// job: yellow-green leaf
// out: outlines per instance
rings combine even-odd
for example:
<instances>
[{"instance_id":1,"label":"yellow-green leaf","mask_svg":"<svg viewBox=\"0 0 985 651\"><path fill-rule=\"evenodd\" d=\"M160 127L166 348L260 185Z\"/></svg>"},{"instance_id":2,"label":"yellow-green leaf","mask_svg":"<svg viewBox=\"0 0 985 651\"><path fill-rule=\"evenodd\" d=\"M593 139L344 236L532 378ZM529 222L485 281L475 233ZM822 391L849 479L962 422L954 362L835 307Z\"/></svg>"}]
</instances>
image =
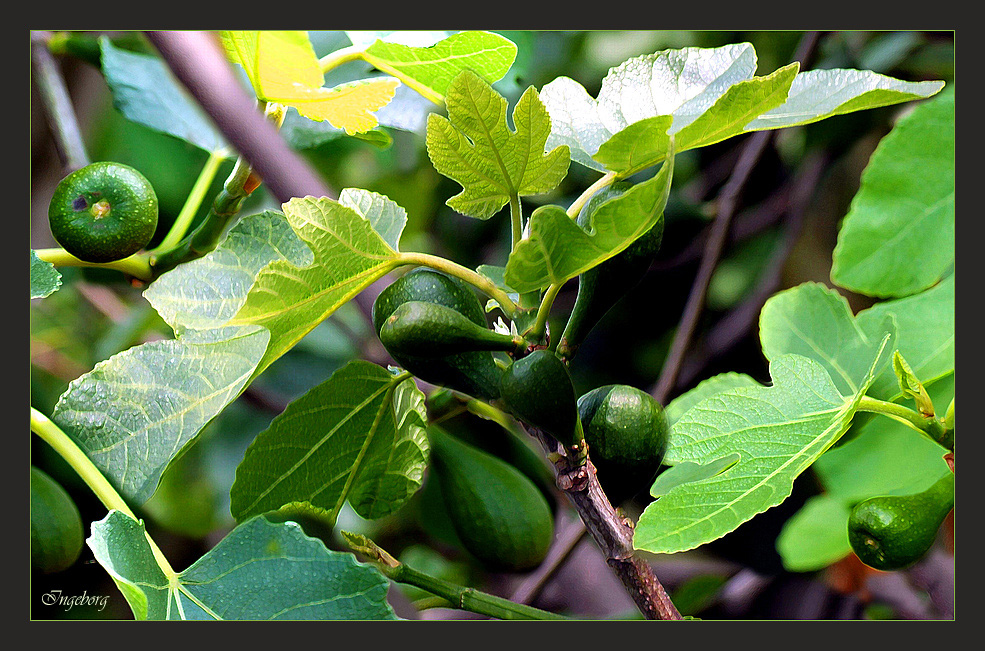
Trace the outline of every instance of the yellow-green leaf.
<instances>
[{"instance_id":1,"label":"yellow-green leaf","mask_svg":"<svg viewBox=\"0 0 985 651\"><path fill-rule=\"evenodd\" d=\"M306 31L223 31L221 35L222 42L231 60L241 65L246 72L258 98L295 107L301 115L317 121L325 121L352 134L368 131L379 124L373 112L385 106L392 99L399 81L391 78L367 79L345 83L332 88L323 87L324 77Z\"/></svg>"}]
</instances>

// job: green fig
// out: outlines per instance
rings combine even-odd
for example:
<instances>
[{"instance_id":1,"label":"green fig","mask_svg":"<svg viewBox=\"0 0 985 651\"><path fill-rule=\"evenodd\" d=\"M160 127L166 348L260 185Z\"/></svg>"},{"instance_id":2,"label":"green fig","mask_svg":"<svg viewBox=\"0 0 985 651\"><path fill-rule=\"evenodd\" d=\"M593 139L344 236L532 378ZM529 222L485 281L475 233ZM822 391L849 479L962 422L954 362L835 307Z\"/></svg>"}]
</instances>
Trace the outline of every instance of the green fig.
<instances>
[{"instance_id":1,"label":"green fig","mask_svg":"<svg viewBox=\"0 0 985 651\"><path fill-rule=\"evenodd\" d=\"M69 495L56 481L32 465L30 475L31 547L31 562L34 569L47 573L59 572L68 568L79 558L83 544L83 528L81 518L77 508Z\"/></svg>"},{"instance_id":2,"label":"green fig","mask_svg":"<svg viewBox=\"0 0 985 651\"><path fill-rule=\"evenodd\" d=\"M555 353L547 349L538 349L511 364L502 375L500 391L502 398L514 415L530 425L542 430L566 446L576 445L581 437L577 413L577 401L573 385L566 366Z\"/></svg>"},{"instance_id":3,"label":"green fig","mask_svg":"<svg viewBox=\"0 0 985 651\"><path fill-rule=\"evenodd\" d=\"M669 438L669 426L663 407L647 393L628 385L606 385L592 390L580 397L577 404L586 442L600 484L612 503L617 505L646 489L653 483L664 455Z\"/></svg>"},{"instance_id":4,"label":"green fig","mask_svg":"<svg viewBox=\"0 0 985 651\"><path fill-rule=\"evenodd\" d=\"M433 426L428 432L431 445L431 471L437 479L448 516L463 547L489 569L499 571L524 571L537 566L545 557L552 541L554 525L550 507L539 489L524 475L511 465L452 436Z\"/></svg>"},{"instance_id":5,"label":"green fig","mask_svg":"<svg viewBox=\"0 0 985 651\"><path fill-rule=\"evenodd\" d=\"M419 268L396 280L381 292L374 304L373 311L374 326L378 335L389 318L402 304L413 301L420 301L441 305L456 311L478 326L486 327L485 315L479 300L467 284L460 280L427 268ZM499 383L501 371L489 350L475 350L438 357L403 353L388 349L395 362L424 381L458 391L478 398L495 399L499 397Z\"/></svg>"},{"instance_id":6,"label":"green fig","mask_svg":"<svg viewBox=\"0 0 985 651\"><path fill-rule=\"evenodd\" d=\"M954 474L949 472L925 491L917 494L898 496L879 496L867 499L856 505L851 511L848 522L848 535L851 548L862 562L876 569L887 571L903 569L914 564L926 554L935 540L940 526L954 505Z\"/></svg>"},{"instance_id":7,"label":"green fig","mask_svg":"<svg viewBox=\"0 0 985 651\"><path fill-rule=\"evenodd\" d=\"M480 350L515 351L521 343L510 335L498 332L476 323L454 309L439 304L422 301L409 301L400 305L384 322L380 331L380 339L388 351L401 355L410 355L422 357L443 357L451 354Z\"/></svg>"},{"instance_id":8,"label":"green fig","mask_svg":"<svg viewBox=\"0 0 985 651\"><path fill-rule=\"evenodd\" d=\"M54 239L69 253L81 260L96 263L105 263L125 258L137 252L149 243L155 233L158 222L158 199L151 183L139 172L130 166L113 162L95 162L69 174L57 185L48 207L49 225Z\"/></svg>"}]
</instances>

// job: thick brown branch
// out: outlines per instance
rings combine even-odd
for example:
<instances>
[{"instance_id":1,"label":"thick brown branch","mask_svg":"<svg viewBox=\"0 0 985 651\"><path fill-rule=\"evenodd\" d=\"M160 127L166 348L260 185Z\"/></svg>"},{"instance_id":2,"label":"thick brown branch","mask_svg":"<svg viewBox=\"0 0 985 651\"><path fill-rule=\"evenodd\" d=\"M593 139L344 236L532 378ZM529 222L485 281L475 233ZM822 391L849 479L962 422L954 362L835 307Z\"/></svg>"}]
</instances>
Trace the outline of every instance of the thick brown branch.
<instances>
[{"instance_id":1,"label":"thick brown branch","mask_svg":"<svg viewBox=\"0 0 985 651\"><path fill-rule=\"evenodd\" d=\"M646 619L678 620L682 617L648 563L635 554L633 543L633 524L616 511L601 488L590 460L584 466L576 467L570 462L566 450L551 437L532 427L522 423L525 430L539 441L554 464L558 487L567 494L590 534L604 555L609 565L620 579Z\"/></svg>"}]
</instances>

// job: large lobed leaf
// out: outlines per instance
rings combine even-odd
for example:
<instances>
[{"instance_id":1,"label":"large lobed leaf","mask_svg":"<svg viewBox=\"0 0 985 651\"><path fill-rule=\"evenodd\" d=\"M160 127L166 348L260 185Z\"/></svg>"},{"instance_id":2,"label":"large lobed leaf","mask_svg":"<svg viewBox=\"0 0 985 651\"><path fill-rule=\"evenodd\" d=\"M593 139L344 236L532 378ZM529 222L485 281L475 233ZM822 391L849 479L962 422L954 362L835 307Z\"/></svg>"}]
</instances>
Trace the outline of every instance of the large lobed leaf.
<instances>
[{"instance_id":1,"label":"large lobed leaf","mask_svg":"<svg viewBox=\"0 0 985 651\"><path fill-rule=\"evenodd\" d=\"M806 469L847 430L866 385L854 395L841 394L823 367L814 360L791 353L770 361L773 386L735 388L706 399L687 411L675 424L665 462L674 465L686 463L707 468L722 460L725 472L698 474L699 479L674 486L645 509L634 532L634 545L639 549L660 553L683 551L717 539L763 511L782 502L790 494L794 479ZM888 358L881 353L870 361L872 373Z\"/></svg>"},{"instance_id":2,"label":"large lobed leaf","mask_svg":"<svg viewBox=\"0 0 985 651\"><path fill-rule=\"evenodd\" d=\"M151 284L143 295L178 335L175 340L145 343L113 356L70 384L51 416L77 443L126 498L140 504L151 497L166 467L214 416L243 391L263 358L271 332L255 326L224 327L244 303L258 271L275 259L304 265L314 260L311 252L279 213L268 211L241 219L215 251L197 260L176 267Z\"/></svg>"},{"instance_id":3,"label":"large lobed leaf","mask_svg":"<svg viewBox=\"0 0 985 651\"><path fill-rule=\"evenodd\" d=\"M806 283L773 296L763 308L759 322L762 348L769 361L773 385L764 388L745 376L732 374L703 383L671 405L675 419L665 463L672 466L655 485L657 499L645 509L636 531L636 545L654 552L684 551L725 535L753 516L783 501L791 492L793 480L812 464L845 433L853 421L858 401L888 368L888 361L899 340L893 312L876 313L864 320L854 318L844 297L818 283Z\"/></svg>"},{"instance_id":4,"label":"large lobed leaf","mask_svg":"<svg viewBox=\"0 0 985 651\"><path fill-rule=\"evenodd\" d=\"M255 518L238 526L212 549L188 568L170 580L159 565L146 537L143 524L114 509L101 521L93 523L91 536L86 540L95 558L108 572L127 600L137 620L337 620L398 619L385 599L389 582L374 568L357 563L351 554L328 550L321 541L306 536L295 522L272 523L262 518Z\"/></svg>"},{"instance_id":5,"label":"large lobed leaf","mask_svg":"<svg viewBox=\"0 0 985 651\"><path fill-rule=\"evenodd\" d=\"M489 219L514 197L543 193L554 189L568 171L568 147L557 147L545 154L545 143L551 128L549 117L535 90L531 87L524 92L513 111L514 131L509 128L506 119L507 102L486 81L470 70L464 70L457 75L448 87L446 99L448 118L433 113L428 116L426 143L429 156L436 170L461 184L464 190L445 202L452 208L466 215L480 219Z\"/></svg>"},{"instance_id":6,"label":"large lobed leaf","mask_svg":"<svg viewBox=\"0 0 985 651\"><path fill-rule=\"evenodd\" d=\"M898 297L910 295L930 287L953 268L955 251L954 230L955 156L954 94L952 90L920 105L899 121L874 151L861 177L861 185L841 226L832 258L831 280L838 285L859 293L881 297Z\"/></svg>"},{"instance_id":7,"label":"large lobed leaf","mask_svg":"<svg viewBox=\"0 0 985 651\"><path fill-rule=\"evenodd\" d=\"M244 390L248 382L360 290L388 271L390 259L396 255L388 242L397 243L406 218L404 211L384 197L366 191L346 189L337 203L326 199L297 199L285 205L286 215L269 211L243 218L212 253L167 272L146 290L145 296L179 336L175 341L146 343L111 358L70 385L52 418L66 429L128 498L142 503L150 497L167 465L204 425Z\"/></svg>"},{"instance_id":8,"label":"large lobed leaf","mask_svg":"<svg viewBox=\"0 0 985 651\"><path fill-rule=\"evenodd\" d=\"M505 282L517 292L527 292L552 284L559 285L618 254L657 225L663 218L663 212L669 196L673 172L672 156L651 179L635 185L625 192L601 204L592 215L589 223L590 231L583 229L558 206L548 205L537 208L530 217L525 235L508 258L505 274Z\"/></svg>"},{"instance_id":9,"label":"large lobed leaf","mask_svg":"<svg viewBox=\"0 0 985 651\"><path fill-rule=\"evenodd\" d=\"M237 471L231 494L233 516L241 520L290 505L303 505L328 513L333 522L346 499L361 517L375 519L395 511L420 488L426 463L428 447L424 429L427 421L423 395L410 378L396 376L374 364L357 359L336 372L330 378L290 404L252 443Z\"/></svg>"},{"instance_id":10,"label":"large lobed leaf","mask_svg":"<svg viewBox=\"0 0 985 651\"><path fill-rule=\"evenodd\" d=\"M244 303L229 323L261 325L271 332L271 340L263 360L255 373L260 373L319 323L361 291L393 269L397 262L397 253L378 231L377 227L395 244L405 217L403 209L384 197L361 191L352 191L338 202L325 198L294 198L283 205L284 214L293 229L313 253L313 263L300 267L285 259L275 260L260 271Z\"/></svg>"},{"instance_id":11,"label":"large lobed leaf","mask_svg":"<svg viewBox=\"0 0 985 651\"><path fill-rule=\"evenodd\" d=\"M201 429L245 388L267 346L269 332L257 327L232 327L205 331L188 331L178 339L146 343L118 354L96 365L92 371L74 380L57 402L51 419L71 437L125 498L141 505L152 495L166 466Z\"/></svg>"},{"instance_id":12,"label":"large lobed leaf","mask_svg":"<svg viewBox=\"0 0 985 651\"><path fill-rule=\"evenodd\" d=\"M563 76L543 86L540 96L551 116L552 130L546 146L569 145L572 159L598 171L610 170L626 174L660 162L666 152L664 142L668 133L678 138L678 151L708 145L741 133L807 124L836 115L931 96L943 88L943 82L906 82L868 71L834 69L797 72L797 63L786 66L765 77L754 77L757 63L753 45L746 43L713 48L694 47L664 51L633 58L610 70L602 82L597 100L591 97L580 83ZM668 132L652 126L652 119L672 115L673 122Z\"/></svg>"}]
</instances>

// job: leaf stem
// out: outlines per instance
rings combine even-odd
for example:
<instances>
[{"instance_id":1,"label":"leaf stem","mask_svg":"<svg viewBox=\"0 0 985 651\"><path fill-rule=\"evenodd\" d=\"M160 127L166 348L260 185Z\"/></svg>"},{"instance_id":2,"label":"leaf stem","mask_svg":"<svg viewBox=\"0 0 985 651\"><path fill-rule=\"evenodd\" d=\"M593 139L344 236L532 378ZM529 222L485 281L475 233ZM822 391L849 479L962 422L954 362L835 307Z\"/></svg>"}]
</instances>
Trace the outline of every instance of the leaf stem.
<instances>
[{"instance_id":1,"label":"leaf stem","mask_svg":"<svg viewBox=\"0 0 985 651\"><path fill-rule=\"evenodd\" d=\"M228 156L227 148L210 152L209 156L187 198L180 212L168 233L152 253L159 253L174 248L186 234L197 212L221 165Z\"/></svg>"},{"instance_id":2,"label":"leaf stem","mask_svg":"<svg viewBox=\"0 0 985 651\"><path fill-rule=\"evenodd\" d=\"M31 430L47 443L71 466L108 510L118 510L138 522L140 521L124 500L82 450L52 421L32 406L30 424ZM145 534L158 564L169 580L177 575L161 551L145 530Z\"/></svg>"},{"instance_id":3,"label":"leaf stem","mask_svg":"<svg viewBox=\"0 0 985 651\"><path fill-rule=\"evenodd\" d=\"M511 224L512 240L511 251L516 249L517 245L523 237L522 210L518 194L514 192L510 194L509 202L510 208Z\"/></svg>"},{"instance_id":4,"label":"leaf stem","mask_svg":"<svg viewBox=\"0 0 985 651\"><path fill-rule=\"evenodd\" d=\"M110 269L120 271L143 281L149 281L155 277L149 261L149 254L143 253L135 254L123 259L105 263L95 263L82 260L70 254L62 248L57 248L36 249L35 252L39 259L50 263L57 267L84 267Z\"/></svg>"},{"instance_id":5,"label":"leaf stem","mask_svg":"<svg viewBox=\"0 0 985 651\"><path fill-rule=\"evenodd\" d=\"M496 423L506 430L513 432L517 432L517 426L510 415L494 406L478 399L470 398L465 402L465 409L469 412L479 417Z\"/></svg>"},{"instance_id":6,"label":"leaf stem","mask_svg":"<svg viewBox=\"0 0 985 651\"><path fill-rule=\"evenodd\" d=\"M226 229L239 212L244 201L258 187L253 169L246 158L240 155L237 159L231 172L224 183L223 188L215 198L209 212L203 221L192 231L170 248L158 247L160 254L151 256L150 263L155 275L159 275L188 260L201 257L215 249ZM257 106L276 128L280 127L286 114L286 107L280 104L258 101Z\"/></svg>"},{"instance_id":7,"label":"leaf stem","mask_svg":"<svg viewBox=\"0 0 985 651\"><path fill-rule=\"evenodd\" d=\"M954 452L954 429L946 429L941 421L932 416L925 416L912 409L896 403L881 400L866 396L862 396L857 408L858 411L877 413L890 417L907 425L920 432L936 443L950 451Z\"/></svg>"},{"instance_id":8,"label":"leaf stem","mask_svg":"<svg viewBox=\"0 0 985 651\"><path fill-rule=\"evenodd\" d=\"M486 277L470 269L442 257L424 253L412 252L402 252L397 254L396 266L405 265L411 265L426 266L441 271L458 278L474 286L496 301L507 316L513 318L517 311L517 307L507 294Z\"/></svg>"},{"instance_id":9,"label":"leaf stem","mask_svg":"<svg viewBox=\"0 0 985 651\"><path fill-rule=\"evenodd\" d=\"M566 211L570 219L576 219L581 210L594 194L603 188L612 184L617 178L616 172L609 172L603 176L585 190L569 207Z\"/></svg>"},{"instance_id":10,"label":"leaf stem","mask_svg":"<svg viewBox=\"0 0 985 651\"><path fill-rule=\"evenodd\" d=\"M324 74L337 67L345 63L362 59L363 57L363 49L354 45L345 47L330 53L320 58L318 63L322 73Z\"/></svg>"},{"instance_id":11,"label":"leaf stem","mask_svg":"<svg viewBox=\"0 0 985 651\"><path fill-rule=\"evenodd\" d=\"M515 602L468 587L461 586L426 574L398 561L374 542L364 536L342 531L343 539L350 549L369 558L378 569L391 580L413 586L431 593L446 600L451 607L503 620L568 620L568 617Z\"/></svg>"},{"instance_id":12,"label":"leaf stem","mask_svg":"<svg viewBox=\"0 0 985 651\"><path fill-rule=\"evenodd\" d=\"M353 45L335 51L320 58L318 62L323 74L345 63L357 60L363 60L378 70L396 78L428 100L440 106L444 105L445 99L442 95L392 66L389 62L369 54L364 48Z\"/></svg>"},{"instance_id":13,"label":"leaf stem","mask_svg":"<svg viewBox=\"0 0 985 651\"><path fill-rule=\"evenodd\" d=\"M538 310L536 320L529 332L524 334L524 337L536 342L542 341L546 333L548 320L552 305L556 297L564 283L556 283L549 286L542 299Z\"/></svg>"}]
</instances>

